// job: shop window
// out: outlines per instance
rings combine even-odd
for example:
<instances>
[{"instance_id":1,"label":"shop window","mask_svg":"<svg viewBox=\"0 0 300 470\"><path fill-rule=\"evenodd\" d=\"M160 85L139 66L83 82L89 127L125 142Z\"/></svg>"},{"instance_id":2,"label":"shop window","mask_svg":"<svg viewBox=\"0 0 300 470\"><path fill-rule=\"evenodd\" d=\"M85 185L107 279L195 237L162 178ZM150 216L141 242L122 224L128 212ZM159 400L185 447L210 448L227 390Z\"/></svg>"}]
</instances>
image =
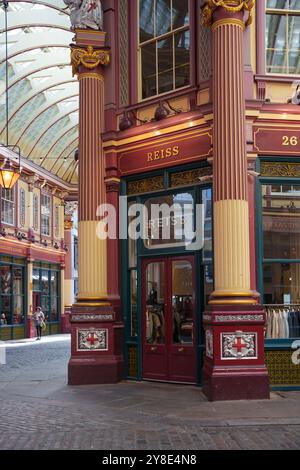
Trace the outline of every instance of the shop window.
<instances>
[{"instance_id":1,"label":"shop window","mask_svg":"<svg viewBox=\"0 0 300 470\"><path fill-rule=\"evenodd\" d=\"M51 214L51 197L43 194L41 196L41 234L45 236L50 236L50 232Z\"/></svg>"},{"instance_id":2,"label":"shop window","mask_svg":"<svg viewBox=\"0 0 300 470\"><path fill-rule=\"evenodd\" d=\"M267 73L280 74L300 74L300 62L299 58L300 54L300 0L267 0L266 5L266 69Z\"/></svg>"},{"instance_id":3,"label":"shop window","mask_svg":"<svg viewBox=\"0 0 300 470\"><path fill-rule=\"evenodd\" d=\"M33 269L33 285L34 307L41 306L46 319L49 324L55 323L59 321L60 305L60 293L59 272L57 269L56 265L47 265L43 263L35 263ZM54 332L51 325L50 332Z\"/></svg>"},{"instance_id":4,"label":"shop window","mask_svg":"<svg viewBox=\"0 0 300 470\"><path fill-rule=\"evenodd\" d=\"M2 223L4 223L10 225L15 225L15 194L14 189L2 189L1 194L1 217Z\"/></svg>"},{"instance_id":5,"label":"shop window","mask_svg":"<svg viewBox=\"0 0 300 470\"><path fill-rule=\"evenodd\" d=\"M34 194L33 199L33 226L34 230L38 231L38 225L39 208L39 204L38 195L36 194Z\"/></svg>"},{"instance_id":6,"label":"shop window","mask_svg":"<svg viewBox=\"0 0 300 470\"><path fill-rule=\"evenodd\" d=\"M24 260L11 257L0 256L0 309L1 313L0 334L0 339L13 339L19 335L20 333L22 337L24 333L23 327L25 322L24 301ZM22 326L21 330L17 327Z\"/></svg>"},{"instance_id":7,"label":"shop window","mask_svg":"<svg viewBox=\"0 0 300 470\"><path fill-rule=\"evenodd\" d=\"M284 339L300 337L300 212L300 186L288 183L282 184L271 183L262 185L262 254L263 258L262 269L263 297L267 310L267 321L265 335L266 339Z\"/></svg>"},{"instance_id":8,"label":"shop window","mask_svg":"<svg viewBox=\"0 0 300 470\"><path fill-rule=\"evenodd\" d=\"M139 44L142 88L141 95L142 99L169 92L186 86L190 84L190 37L188 0L139 0Z\"/></svg>"},{"instance_id":9,"label":"shop window","mask_svg":"<svg viewBox=\"0 0 300 470\"><path fill-rule=\"evenodd\" d=\"M262 192L263 222L263 255L265 259L282 259L293 260L300 259L300 186L292 185L276 185L262 185Z\"/></svg>"},{"instance_id":10,"label":"shop window","mask_svg":"<svg viewBox=\"0 0 300 470\"><path fill-rule=\"evenodd\" d=\"M25 226L26 214L26 198L25 191L22 187L20 190L20 226L23 227Z\"/></svg>"},{"instance_id":11,"label":"shop window","mask_svg":"<svg viewBox=\"0 0 300 470\"><path fill-rule=\"evenodd\" d=\"M75 236L74 239L74 266L73 266L75 271L78 271L78 237Z\"/></svg>"},{"instance_id":12,"label":"shop window","mask_svg":"<svg viewBox=\"0 0 300 470\"><path fill-rule=\"evenodd\" d=\"M194 199L191 193L186 192L151 198L146 201L145 206L148 216L147 237L144 241L145 246L149 249L166 248L184 246L192 242L194 235L194 229L195 225L194 216Z\"/></svg>"}]
</instances>

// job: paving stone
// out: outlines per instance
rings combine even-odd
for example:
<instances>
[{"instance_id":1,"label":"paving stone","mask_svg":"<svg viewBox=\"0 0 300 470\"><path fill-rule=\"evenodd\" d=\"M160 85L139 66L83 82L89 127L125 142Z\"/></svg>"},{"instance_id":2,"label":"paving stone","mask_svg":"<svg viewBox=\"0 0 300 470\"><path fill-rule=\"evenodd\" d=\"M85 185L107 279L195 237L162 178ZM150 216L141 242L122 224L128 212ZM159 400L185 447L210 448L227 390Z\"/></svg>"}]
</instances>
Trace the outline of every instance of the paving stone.
<instances>
[{"instance_id":1,"label":"paving stone","mask_svg":"<svg viewBox=\"0 0 300 470\"><path fill-rule=\"evenodd\" d=\"M56 341L27 344L10 345L7 351L7 365L0 367L0 405L1 409L0 432L0 449L84 449L117 450L185 450L296 449L300 449L300 392L272 393L271 401L208 403L198 387L151 383L122 382L116 385L67 387L67 364L70 353L70 338L67 336Z\"/></svg>"}]
</instances>

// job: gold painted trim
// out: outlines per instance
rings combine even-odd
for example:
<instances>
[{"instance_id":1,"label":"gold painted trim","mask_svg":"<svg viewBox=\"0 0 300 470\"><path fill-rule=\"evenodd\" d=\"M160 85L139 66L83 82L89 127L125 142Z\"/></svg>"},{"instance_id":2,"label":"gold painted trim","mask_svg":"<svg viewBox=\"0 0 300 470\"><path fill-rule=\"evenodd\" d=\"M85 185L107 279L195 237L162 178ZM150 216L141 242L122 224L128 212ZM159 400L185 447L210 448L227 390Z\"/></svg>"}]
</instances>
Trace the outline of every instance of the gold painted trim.
<instances>
[{"instance_id":1,"label":"gold painted trim","mask_svg":"<svg viewBox=\"0 0 300 470\"><path fill-rule=\"evenodd\" d=\"M103 75L95 73L96 72L92 72L90 73L78 73L78 79L79 81L86 78L91 78L96 79L102 81L104 81L104 79Z\"/></svg>"},{"instance_id":2,"label":"gold painted trim","mask_svg":"<svg viewBox=\"0 0 300 470\"><path fill-rule=\"evenodd\" d=\"M224 10L230 13L235 14L244 10L249 11L249 17L245 25L247 26L251 25L253 18L253 8L255 4L255 0L207 0L205 5L202 8L202 22L204 25L211 26L213 23L213 14L216 9L220 7L225 9Z\"/></svg>"},{"instance_id":3,"label":"gold painted trim","mask_svg":"<svg viewBox=\"0 0 300 470\"><path fill-rule=\"evenodd\" d=\"M213 300L209 301L209 305L235 305L239 304L244 305L257 305L258 303L259 302L253 299L235 299L229 300L225 299L223 300Z\"/></svg>"},{"instance_id":4,"label":"gold painted trim","mask_svg":"<svg viewBox=\"0 0 300 470\"><path fill-rule=\"evenodd\" d=\"M169 144L167 143L174 144L175 139L181 142L186 140L190 140L194 137L205 135L209 135L212 139L212 128L207 128L203 129L199 129L196 131L191 133L189 132L182 133L175 136L174 135L170 135L166 137L163 137L153 140L142 143L137 142L133 142L134 145L126 147L126 144L123 145L121 149L116 149L116 153L125 153L134 150L138 150L149 147L159 146L163 144ZM110 151L105 148L104 148L104 151ZM117 142L117 148L119 146ZM143 140L143 138L139 140Z\"/></svg>"},{"instance_id":5,"label":"gold painted trim","mask_svg":"<svg viewBox=\"0 0 300 470\"><path fill-rule=\"evenodd\" d=\"M121 180L120 178L112 177L113 178L109 178L105 179L105 183L111 182L115 182L119 183Z\"/></svg>"},{"instance_id":6,"label":"gold painted trim","mask_svg":"<svg viewBox=\"0 0 300 470\"><path fill-rule=\"evenodd\" d=\"M94 296L88 297L84 297L78 296L77 299L78 301L85 300L91 301L95 300L98 301L104 300L102 301L107 301L107 297L92 297Z\"/></svg>"},{"instance_id":7,"label":"gold painted trim","mask_svg":"<svg viewBox=\"0 0 300 470\"><path fill-rule=\"evenodd\" d=\"M71 48L71 58L72 72L73 76L79 73L79 66L82 65L86 68L91 70L95 68L100 65L107 66L110 62L110 54L108 50L98 49L94 50L94 46L88 45L86 49L84 48Z\"/></svg>"},{"instance_id":8,"label":"gold painted trim","mask_svg":"<svg viewBox=\"0 0 300 470\"><path fill-rule=\"evenodd\" d=\"M95 303L81 302L79 301L74 304L76 306L99 307L100 305L101 307L105 306L106 307L111 307L111 304L107 302L93 302Z\"/></svg>"},{"instance_id":9,"label":"gold painted trim","mask_svg":"<svg viewBox=\"0 0 300 470\"><path fill-rule=\"evenodd\" d=\"M240 20L232 18L228 19L222 19L215 22L212 26L212 31L214 31L218 28L225 25L231 25L240 27L243 30L241 31L245 31L246 28L244 22Z\"/></svg>"},{"instance_id":10,"label":"gold painted trim","mask_svg":"<svg viewBox=\"0 0 300 470\"><path fill-rule=\"evenodd\" d=\"M250 291L239 291L217 291L212 293L211 296L212 297L246 297L253 296L253 292L249 290Z\"/></svg>"},{"instance_id":11,"label":"gold painted trim","mask_svg":"<svg viewBox=\"0 0 300 470\"><path fill-rule=\"evenodd\" d=\"M162 129L157 128L157 131L153 131L145 133L140 134L132 137L118 140L111 140L103 143L103 148L112 146L117 147L122 146L133 143L133 142L137 142L155 137L161 137L156 142L162 142L161 136L162 138L164 135L173 133L173 132L190 130L189 135L193 135L191 134L194 133L210 130L212 128L207 126L207 122L202 118L198 120L191 120L194 122L194 126L190 128L190 122L182 123L184 124L179 124ZM199 125L206 125L202 128L195 129ZM159 136L155 133L159 130ZM169 135L168 139L172 138Z\"/></svg>"}]
</instances>

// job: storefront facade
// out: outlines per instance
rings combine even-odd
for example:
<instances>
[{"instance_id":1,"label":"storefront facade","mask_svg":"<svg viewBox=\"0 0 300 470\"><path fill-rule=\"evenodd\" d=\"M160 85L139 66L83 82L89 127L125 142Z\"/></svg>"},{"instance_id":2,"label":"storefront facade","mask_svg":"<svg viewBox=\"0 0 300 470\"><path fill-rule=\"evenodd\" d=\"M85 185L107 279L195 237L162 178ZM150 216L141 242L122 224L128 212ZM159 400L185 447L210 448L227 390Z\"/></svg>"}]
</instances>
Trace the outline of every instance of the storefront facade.
<instances>
[{"instance_id":1,"label":"storefront facade","mask_svg":"<svg viewBox=\"0 0 300 470\"><path fill-rule=\"evenodd\" d=\"M65 315L64 296L64 272L66 255L72 252L72 246L67 246L64 241L64 198L68 193L59 187L59 179L54 187L53 183L46 180L42 170L40 172L30 168L30 164L24 162L24 168L21 176L15 187L10 190L0 190L1 205L0 250L0 308L1 312L0 335L1 341L35 337L36 333L33 314L37 306L41 306L46 318L46 329L44 334L57 334L65 331L68 321ZM1 157L5 157L5 150L1 150Z\"/></svg>"},{"instance_id":2,"label":"storefront facade","mask_svg":"<svg viewBox=\"0 0 300 470\"><path fill-rule=\"evenodd\" d=\"M294 83L300 71L294 57L299 48L295 41L300 10L292 1L280 7L279 2L210 2L142 1L138 2L104 2L104 23L110 39L106 41L101 31L98 38L87 30L77 30L71 54L75 72L78 76L83 97L80 146L82 181L90 181L90 186L79 187L79 293L71 314L72 352L69 368L69 384L115 382L123 378L199 384L210 400L252 398L269 398L269 387L296 388L300 386L300 366L294 362L295 340L299 339L298 312L299 297L297 224L300 144L298 107L289 102L296 90ZM134 205L139 204L147 209L152 204L189 206L187 220L195 228L196 205L203 207L202 225L203 245L187 250L186 240L175 238L176 230L184 224L172 212L167 218L170 234L161 240L162 218L159 214L149 218L146 224L147 239L129 240L119 237L97 241L91 238L91 227L97 224L96 207L104 200L115 208L121 230L126 231L134 219ZM101 54L98 61L88 67L78 59L91 43ZM87 118L97 109L105 114L105 127L101 134L100 163L98 143L99 128ZM274 32L279 24L291 38L288 46L281 51ZM100 266L97 275L87 268L93 259ZM93 182L92 173L96 164L102 180ZM85 247L88 240L93 249L88 251ZM152 230L157 231L158 237L152 237Z\"/></svg>"}]
</instances>

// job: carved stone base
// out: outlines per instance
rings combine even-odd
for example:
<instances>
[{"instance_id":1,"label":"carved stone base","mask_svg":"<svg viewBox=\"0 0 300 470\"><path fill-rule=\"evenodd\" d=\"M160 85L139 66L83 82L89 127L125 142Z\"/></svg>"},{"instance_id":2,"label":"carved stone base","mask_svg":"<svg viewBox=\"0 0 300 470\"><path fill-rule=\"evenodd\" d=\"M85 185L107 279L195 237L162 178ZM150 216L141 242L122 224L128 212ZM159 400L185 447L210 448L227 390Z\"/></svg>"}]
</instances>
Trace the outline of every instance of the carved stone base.
<instances>
[{"instance_id":1,"label":"carved stone base","mask_svg":"<svg viewBox=\"0 0 300 470\"><path fill-rule=\"evenodd\" d=\"M269 399L269 383L268 374L264 359L264 333L265 317L263 308L259 305L249 306L237 305L227 306L219 306L213 305L211 310L206 312L203 316L205 335L205 355L202 376L203 391L210 400Z\"/></svg>"},{"instance_id":2,"label":"carved stone base","mask_svg":"<svg viewBox=\"0 0 300 470\"><path fill-rule=\"evenodd\" d=\"M202 390L210 401L243 400L251 400L270 399L268 372L266 367L254 368L253 369L249 368L236 367L235 369L231 368L226 368L214 366L207 363L204 366L202 373Z\"/></svg>"},{"instance_id":3,"label":"carved stone base","mask_svg":"<svg viewBox=\"0 0 300 470\"><path fill-rule=\"evenodd\" d=\"M32 316L28 316L30 317L27 317L26 330L26 337L29 338L33 338L37 336L35 325L35 322Z\"/></svg>"},{"instance_id":4,"label":"carved stone base","mask_svg":"<svg viewBox=\"0 0 300 470\"><path fill-rule=\"evenodd\" d=\"M72 307L70 318L71 328L71 356L68 367L68 385L75 385L98 384L107 384L119 382L124 378L124 364L122 346L123 324L115 320L115 312L111 306L94 306L90 307L77 304Z\"/></svg>"}]
</instances>

